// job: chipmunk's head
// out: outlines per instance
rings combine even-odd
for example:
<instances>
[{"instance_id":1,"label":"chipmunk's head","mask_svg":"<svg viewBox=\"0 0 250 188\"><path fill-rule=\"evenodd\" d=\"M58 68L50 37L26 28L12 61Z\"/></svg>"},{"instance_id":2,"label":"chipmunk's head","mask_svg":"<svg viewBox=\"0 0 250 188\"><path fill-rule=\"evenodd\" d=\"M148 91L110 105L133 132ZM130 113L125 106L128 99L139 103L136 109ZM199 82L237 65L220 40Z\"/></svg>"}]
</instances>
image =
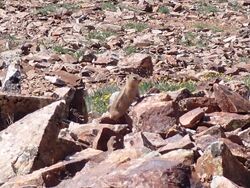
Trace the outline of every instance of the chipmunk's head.
<instances>
[{"instance_id":1,"label":"chipmunk's head","mask_svg":"<svg viewBox=\"0 0 250 188\"><path fill-rule=\"evenodd\" d=\"M141 81L141 79L138 75L134 74L131 74L127 76L127 81L126 82L129 86L134 87L138 87L138 86Z\"/></svg>"}]
</instances>

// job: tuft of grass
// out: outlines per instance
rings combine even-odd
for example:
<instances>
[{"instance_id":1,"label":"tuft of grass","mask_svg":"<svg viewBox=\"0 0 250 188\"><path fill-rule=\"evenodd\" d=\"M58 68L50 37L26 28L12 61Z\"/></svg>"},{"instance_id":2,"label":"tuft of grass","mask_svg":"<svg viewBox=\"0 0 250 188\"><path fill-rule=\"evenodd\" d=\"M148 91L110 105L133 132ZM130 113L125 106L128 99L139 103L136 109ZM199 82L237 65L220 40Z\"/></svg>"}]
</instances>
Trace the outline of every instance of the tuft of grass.
<instances>
[{"instance_id":1,"label":"tuft of grass","mask_svg":"<svg viewBox=\"0 0 250 188\"><path fill-rule=\"evenodd\" d=\"M134 29L138 32L141 32L148 28L148 25L146 23L138 22L130 22L126 24L125 27L127 29Z\"/></svg>"},{"instance_id":2,"label":"tuft of grass","mask_svg":"<svg viewBox=\"0 0 250 188\"><path fill-rule=\"evenodd\" d=\"M196 90L196 86L195 82L191 81L183 82L160 81L162 82L142 82L139 87L140 93L144 94L145 93L151 88L153 87L159 89L161 91L174 91L178 90L182 88L185 88L191 91L192 92Z\"/></svg>"},{"instance_id":3,"label":"tuft of grass","mask_svg":"<svg viewBox=\"0 0 250 188\"><path fill-rule=\"evenodd\" d=\"M200 14L207 14L214 13L218 12L218 8L215 6L211 4L206 2L207 1L201 0L198 2L198 9L197 9Z\"/></svg>"},{"instance_id":4,"label":"tuft of grass","mask_svg":"<svg viewBox=\"0 0 250 188\"><path fill-rule=\"evenodd\" d=\"M224 3L228 2L228 0L217 0L218 3Z\"/></svg>"},{"instance_id":5,"label":"tuft of grass","mask_svg":"<svg viewBox=\"0 0 250 188\"><path fill-rule=\"evenodd\" d=\"M64 8L68 10L69 11L73 11L79 8L80 8L79 5L71 3L57 4L56 4L52 3L54 4L49 4L43 7L37 9L36 14L39 14L43 16L47 16L54 13L60 8Z\"/></svg>"},{"instance_id":6,"label":"tuft of grass","mask_svg":"<svg viewBox=\"0 0 250 188\"><path fill-rule=\"evenodd\" d=\"M166 6L160 6L158 10L159 13L165 14L169 14L170 12L169 8Z\"/></svg>"},{"instance_id":7,"label":"tuft of grass","mask_svg":"<svg viewBox=\"0 0 250 188\"><path fill-rule=\"evenodd\" d=\"M63 54L68 54L74 57L78 60L82 57L84 53L81 49L77 50L67 48L60 45L56 45L52 47L53 51L57 53L62 55Z\"/></svg>"},{"instance_id":8,"label":"tuft of grass","mask_svg":"<svg viewBox=\"0 0 250 188\"><path fill-rule=\"evenodd\" d=\"M88 33L88 38L91 39L96 39L103 42L109 37L113 35L115 35L115 33L111 31L92 31Z\"/></svg>"},{"instance_id":9,"label":"tuft of grass","mask_svg":"<svg viewBox=\"0 0 250 188\"><path fill-rule=\"evenodd\" d=\"M55 45L53 48L54 51L59 54L72 54L72 50L71 50L60 45Z\"/></svg>"},{"instance_id":10,"label":"tuft of grass","mask_svg":"<svg viewBox=\"0 0 250 188\"><path fill-rule=\"evenodd\" d=\"M245 57L240 57L240 61L246 63L250 63L250 57L243 56Z\"/></svg>"},{"instance_id":11,"label":"tuft of grass","mask_svg":"<svg viewBox=\"0 0 250 188\"><path fill-rule=\"evenodd\" d=\"M37 12L37 14L39 14L43 16L46 16L51 14L55 12L56 12L57 8L56 4L50 4L48 5L47 5L38 9Z\"/></svg>"},{"instance_id":12,"label":"tuft of grass","mask_svg":"<svg viewBox=\"0 0 250 188\"><path fill-rule=\"evenodd\" d=\"M244 84L250 88L250 76L248 76L244 78Z\"/></svg>"},{"instance_id":13,"label":"tuft of grass","mask_svg":"<svg viewBox=\"0 0 250 188\"><path fill-rule=\"evenodd\" d=\"M210 71L212 72L208 72L203 75L202 75L201 79L204 80L209 80L213 78L223 77L224 78L225 77L224 74L217 72L213 71L215 72Z\"/></svg>"},{"instance_id":14,"label":"tuft of grass","mask_svg":"<svg viewBox=\"0 0 250 188\"><path fill-rule=\"evenodd\" d=\"M229 3L229 5L234 11L239 11L242 7L238 1L236 0L232 1Z\"/></svg>"},{"instance_id":15,"label":"tuft of grass","mask_svg":"<svg viewBox=\"0 0 250 188\"><path fill-rule=\"evenodd\" d=\"M89 111L96 112L100 115L106 112L109 104L109 100L111 95L115 92L118 91L118 87L115 85L109 85L98 89L92 93L87 96L86 98L86 102L88 110Z\"/></svg>"},{"instance_id":16,"label":"tuft of grass","mask_svg":"<svg viewBox=\"0 0 250 188\"><path fill-rule=\"evenodd\" d=\"M115 12L116 10L116 6L113 2L109 1L110 2L103 2L101 5L102 10L106 10Z\"/></svg>"},{"instance_id":17,"label":"tuft of grass","mask_svg":"<svg viewBox=\"0 0 250 188\"><path fill-rule=\"evenodd\" d=\"M206 29L208 29L215 33L217 32L221 32L224 30L219 27L215 25L210 25L206 23L196 23L192 26L194 27L201 30Z\"/></svg>"},{"instance_id":18,"label":"tuft of grass","mask_svg":"<svg viewBox=\"0 0 250 188\"><path fill-rule=\"evenodd\" d=\"M131 54L136 53L137 50L135 46L127 46L124 50L126 54L126 55L130 55Z\"/></svg>"}]
</instances>

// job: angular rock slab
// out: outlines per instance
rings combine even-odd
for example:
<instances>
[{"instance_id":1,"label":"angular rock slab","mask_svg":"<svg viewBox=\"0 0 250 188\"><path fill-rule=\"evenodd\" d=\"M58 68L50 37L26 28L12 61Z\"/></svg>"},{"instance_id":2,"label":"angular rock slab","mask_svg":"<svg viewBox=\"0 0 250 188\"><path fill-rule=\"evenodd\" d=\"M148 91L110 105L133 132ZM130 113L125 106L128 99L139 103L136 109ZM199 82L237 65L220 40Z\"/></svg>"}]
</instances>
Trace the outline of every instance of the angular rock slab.
<instances>
[{"instance_id":1,"label":"angular rock slab","mask_svg":"<svg viewBox=\"0 0 250 188\"><path fill-rule=\"evenodd\" d=\"M213 88L214 90L214 95L217 103L220 108L223 112L240 113L246 113L250 112L250 101L244 98L236 92L230 91L228 87L218 84L214 84Z\"/></svg>"},{"instance_id":2,"label":"angular rock slab","mask_svg":"<svg viewBox=\"0 0 250 188\"><path fill-rule=\"evenodd\" d=\"M188 111L192 110L196 108L201 107L201 108L205 107L207 108L206 112L209 113L213 112L220 111L220 109L217 104L214 98L204 97L189 97L191 98L182 99L179 103L180 106L184 109Z\"/></svg>"},{"instance_id":3,"label":"angular rock slab","mask_svg":"<svg viewBox=\"0 0 250 188\"><path fill-rule=\"evenodd\" d=\"M10 124L17 121L22 118L26 115L35 111L55 101L55 99L51 98L40 97L28 96L16 95L4 93L0 93L0 107L1 105L0 112L0 130L1 130L6 127Z\"/></svg>"},{"instance_id":4,"label":"angular rock slab","mask_svg":"<svg viewBox=\"0 0 250 188\"><path fill-rule=\"evenodd\" d=\"M76 148L71 145L67 147L67 144L63 145L57 140L57 136L59 132L63 116L65 109L65 101L57 101L33 113L26 116L20 120L11 125L6 129L0 132L0 178L0 184L15 176L27 174L33 171L43 167L51 165L60 160L64 159L66 155L76 152Z\"/></svg>"},{"instance_id":5,"label":"angular rock slab","mask_svg":"<svg viewBox=\"0 0 250 188\"><path fill-rule=\"evenodd\" d=\"M241 139L243 143L246 147L250 147L250 128L246 128L248 129L242 131L238 133L238 135Z\"/></svg>"},{"instance_id":6,"label":"angular rock slab","mask_svg":"<svg viewBox=\"0 0 250 188\"><path fill-rule=\"evenodd\" d=\"M210 181L213 176L223 176L229 179L235 183L241 186L250 187L250 171L247 170L232 154L227 146L222 142L215 142L209 146L204 153L198 160L195 168L197 173L200 178L206 181Z\"/></svg>"},{"instance_id":7,"label":"angular rock slab","mask_svg":"<svg viewBox=\"0 0 250 188\"><path fill-rule=\"evenodd\" d=\"M154 100L148 100L146 97L145 101L143 101L134 107L131 111L132 118L134 127L136 131L140 131L158 133L166 133L172 126L176 124L178 116L179 116L178 106L175 102L169 101L164 101L154 102Z\"/></svg>"},{"instance_id":8,"label":"angular rock slab","mask_svg":"<svg viewBox=\"0 0 250 188\"><path fill-rule=\"evenodd\" d=\"M34 185L38 187L42 187L45 185L46 187L50 187L58 185L64 178L68 178L73 176L84 167L87 162L92 158L101 153L103 152L99 150L90 149L86 149L73 155L73 156L68 157L68 159L57 163L49 167L46 167L33 172L33 173L27 175L21 176L16 177L11 179L1 187L5 188L12 187L23 187L31 185Z\"/></svg>"},{"instance_id":9,"label":"angular rock slab","mask_svg":"<svg viewBox=\"0 0 250 188\"><path fill-rule=\"evenodd\" d=\"M104 160L99 163L95 163L91 162L87 163L85 168L80 172L72 179L67 180L58 185L58 187L98 187L102 188L107 187L122 187L126 188L135 187L152 187L163 188L170 187L170 185L174 187L179 187L176 185L182 185L182 187L190 187L190 183L189 178L190 169L180 163L180 160L174 161L169 161L165 158L157 157L158 154L154 153L143 154L140 158L134 158L133 150L118 150L114 153L112 153Z\"/></svg>"},{"instance_id":10,"label":"angular rock slab","mask_svg":"<svg viewBox=\"0 0 250 188\"><path fill-rule=\"evenodd\" d=\"M232 131L242 127L247 126L250 122L250 116L249 114L245 115L238 114L234 113L220 112L216 112L208 114L207 114L206 118L209 120L205 122L212 126L217 125L219 125L225 129L227 131Z\"/></svg>"},{"instance_id":11,"label":"angular rock slab","mask_svg":"<svg viewBox=\"0 0 250 188\"><path fill-rule=\"evenodd\" d=\"M196 108L188 112L181 116L179 120L181 125L184 127L189 128L195 128L196 126L204 116L205 115L204 110L205 109L200 108Z\"/></svg>"},{"instance_id":12,"label":"angular rock slab","mask_svg":"<svg viewBox=\"0 0 250 188\"><path fill-rule=\"evenodd\" d=\"M117 125L92 123L86 124L80 124L71 122L68 128L64 129L63 129L59 132L63 139L69 140L73 140L76 144L79 144L83 146L81 147L90 147L96 149L102 150L104 151L123 148L123 137L127 134L129 133L129 128L127 124L115 124Z\"/></svg>"},{"instance_id":13,"label":"angular rock slab","mask_svg":"<svg viewBox=\"0 0 250 188\"><path fill-rule=\"evenodd\" d=\"M136 132L138 133L133 133L129 134L124 137L124 142L125 148L141 148L141 149L145 147L150 149L152 150L156 150L160 147L166 145L167 143L159 134L146 132Z\"/></svg>"},{"instance_id":14,"label":"angular rock slab","mask_svg":"<svg viewBox=\"0 0 250 188\"><path fill-rule=\"evenodd\" d=\"M117 64L123 70L128 72L132 72L138 74L143 77L152 75L153 71L153 68L152 57L146 54L144 54L136 53L126 58Z\"/></svg>"},{"instance_id":15,"label":"angular rock slab","mask_svg":"<svg viewBox=\"0 0 250 188\"><path fill-rule=\"evenodd\" d=\"M168 153L170 151L181 149L190 149L194 147L194 143L192 141L190 136L188 135L187 135L182 138L177 138L176 142L175 140L174 140L168 143L164 146L159 149L158 151L163 154ZM170 139L166 139L166 141L168 140Z\"/></svg>"}]
</instances>

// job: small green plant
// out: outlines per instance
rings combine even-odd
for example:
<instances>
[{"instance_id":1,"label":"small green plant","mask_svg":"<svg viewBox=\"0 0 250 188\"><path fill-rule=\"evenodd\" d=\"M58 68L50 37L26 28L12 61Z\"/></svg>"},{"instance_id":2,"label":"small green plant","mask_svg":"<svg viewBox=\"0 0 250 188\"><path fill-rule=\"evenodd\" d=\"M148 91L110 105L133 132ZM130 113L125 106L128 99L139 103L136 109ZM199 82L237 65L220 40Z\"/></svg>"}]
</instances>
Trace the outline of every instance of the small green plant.
<instances>
[{"instance_id":1,"label":"small green plant","mask_svg":"<svg viewBox=\"0 0 250 188\"><path fill-rule=\"evenodd\" d=\"M115 85L110 85L98 89L92 93L87 96L86 99L86 100L88 111L97 112L99 115L105 113L107 110L109 103L109 99L113 92L118 91L118 87Z\"/></svg>"},{"instance_id":2,"label":"small green plant","mask_svg":"<svg viewBox=\"0 0 250 188\"><path fill-rule=\"evenodd\" d=\"M72 11L80 8L80 6L78 4L74 3L62 3L64 4L61 4L58 6L66 9L69 11Z\"/></svg>"},{"instance_id":3,"label":"small green plant","mask_svg":"<svg viewBox=\"0 0 250 188\"><path fill-rule=\"evenodd\" d=\"M183 43L187 45L188 46L194 46L194 41L196 37L196 34L192 32L188 32L184 34Z\"/></svg>"},{"instance_id":4,"label":"small green plant","mask_svg":"<svg viewBox=\"0 0 250 188\"><path fill-rule=\"evenodd\" d=\"M110 2L105 2L101 4L102 11L103 10L114 11L112 12L116 11L116 6L113 2L109 1Z\"/></svg>"},{"instance_id":5,"label":"small green plant","mask_svg":"<svg viewBox=\"0 0 250 188\"><path fill-rule=\"evenodd\" d=\"M240 10L242 7L237 0L233 0L235 1L231 1L229 4L230 8L231 6L233 10L236 11Z\"/></svg>"},{"instance_id":6,"label":"small green plant","mask_svg":"<svg viewBox=\"0 0 250 188\"><path fill-rule=\"evenodd\" d=\"M202 80L209 80L213 78L224 77L224 74L214 71L208 71L210 72L205 72L201 77Z\"/></svg>"},{"instance_id":7,"label":"small green plant","mask_svg":"<svg viewBox=\"0 0 250 188\"><path fill-rule=\"evenodd\" d=\"M85 51L79 50L77 51L73 54L74 57L79 60L82 56L83 58L84 52Z\"/></svg>"},{"instance_id":8,"label":"small green plant","mask_svg":"<svg viewBox=\"0 0 250 188\"><path fill-rule=\"evenodd\" d=\"M158 10L159 13L165 14L169 14L170 12L169 8L166 6L160 6Z\"/></svg>"},{"instance_id":9,"label":"small green plant","mask_svg":"<svg viewBox=\"0 0 250 188\"><path fill-rule=\"evenodd\" d=\"M52 13L56 12L57 8L58 7L54 4L50 4L48 5L44 6L46 7L42 7L37 10L37 14L39 14L43 16L46 16Z\"/></svg>"},{"instance_id":10,"label":"small green plant","mask_svg":"<svg viewBox=\"0 0 250 188\"><path fill-rule=\"evenodd\" d=\"M240 61L246 63L250 63L250 57L248 57L244 56L246 57L240 57Z\"/></svg>"},{"instance_id":11,"label":"small green plant","mask_svg":"<svg viewBox=\"0 0 250 188\"><path fill-rule=\"evenodd\" d=\"M228 2L228 0L217 0L218 3L224 3Z\"/></svg>"},{"instance_id":12,"label":"small green plant","mask_svg":"<svg viewBox=\"0 0 250 188\"><path fill-rule=\"evenodd\" d=\"M71 54L72 52L73 51L60 45L55 45L53 48L54 51L59 54Z\"/></svg>"},{"instance_id":13,"label":"small green plant","mask_svg":"<svg viewBox=\"0 0 250 188\"><path fill-rule=\"evenodd\" d=\"M90 33L89 31L88 38L91 39L95 39L99 40L103 42L104 41L109 37L113 35L115 35L115 33L111 31L91 31Z\"/></svg>"},{"instance_id":14,"label":"small green plant","mask_svg":"<svg viewBox=\"0 0 250 188\"><path fill-rule=\"evenodd\" d=\"M161 91L174 91L178 90L182 88L185 88L191 91L192 92L196 90L196 86L195 82L191 81L184 82L180 82L164 81L160 81L158 82L142 82L140 85L139 89L142 94L147 92L149 89L153 87L159 89Z\"/></svg>"},{"instance_id":15,"label":"small green plant","mask_svg":"<svg viewBox=\"0 0 250 188\"><path fill-rule=\"evenodd\" d=\"M244 84L250 88L250 76L248 76L244 78Z\"/></svg>"},{"instance_id":16,"label":"small green plant","mask_svg":"<svg viewBox=\"0 0 250 188\"><path fill-rule=\"evenodd\" d=\"M215 33L217 32L221 32L224 30L219 27L215 25L210 24L212 25L205 23L195 23L193 26L198 29L203 30L204 29L208 29Z\"/></svg>"},{"instance_id":17,"label":"small green plant","mask_svg":"<svg viewBox=\"0 0 250 188\"><path fill-rule=\"evenodd\" d=\"M128 55L135 53L137 49L136 48L135 46L127 46L124 50L127 56Z\"/></svg>"},{"instance_id":18,"label":"small green plant","mask_svg":"<svg viewBox=\"0 0 250 188\"><path fill-rule=\"evenodd\" d=\"M198 3L198 9L197 9L200 14L207 14L214 13L218 12L218 8L215 6L203 0L200 0Z\"/></svg>"},{"instance_id":19,"label":"small green plant","mask_svg":"<svg viewBox=\"0 0 250 188\"><path fill-rule=\"evenodd\" d=\"M127 29L134 29L138 32L141 32L148 28L148 25L146 23L138 22L130 22L126 24L125 27Z\"/></svg>"},{"instance_id":20,"label":"small green plant","mask_svg":"<svg viewBox=\"0 0 250 188\"><path fill-rule=\"evenodd\" d=\"M68 10L68 11L72 11L79 8L79 5L71 3L65 3L63 4L49 4L45 6L38 9L36 13L41 15L43 16L47 16L54 13L60 8L64 8Z\"/></svg>"},{"instance_id":21,"label":"small green plant","mask_svg":"<svg viewBox=\"0 0 250 188\"><path fill-rule=\"evenodd\" d=\"M68 54L74 57L78 60L83 56L84 52L80 49L76 51L72 49L64 47L61 45L56 45L52 47L53 51L59 54Z\"/></svg>"}]
</instances>

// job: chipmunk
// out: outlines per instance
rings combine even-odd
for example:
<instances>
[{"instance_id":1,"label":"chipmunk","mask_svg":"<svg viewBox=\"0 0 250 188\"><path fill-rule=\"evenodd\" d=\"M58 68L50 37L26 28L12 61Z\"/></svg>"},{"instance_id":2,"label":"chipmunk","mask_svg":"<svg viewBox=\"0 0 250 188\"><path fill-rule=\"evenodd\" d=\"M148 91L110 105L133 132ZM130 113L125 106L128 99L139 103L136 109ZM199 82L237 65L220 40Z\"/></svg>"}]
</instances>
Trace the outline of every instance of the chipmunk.
<instances>
[{"instance_id":1,"label":"chipmunk","mask_svg":"<svg viewBox=\"0 0 250 188\"><path fill-rule=\"evenodd\" d=\"M141 80L140 80L139 76L135 75L136 74L132 74L127 77L125 86L124 87L119 93L119 94L114 95L114 97L110 99L110 105L108 108L109 116L112 120L116 121L124 115L125 115L130 106L135 100L140 98L139 91L138 87Z\"/></svg>"}]
</instances>

